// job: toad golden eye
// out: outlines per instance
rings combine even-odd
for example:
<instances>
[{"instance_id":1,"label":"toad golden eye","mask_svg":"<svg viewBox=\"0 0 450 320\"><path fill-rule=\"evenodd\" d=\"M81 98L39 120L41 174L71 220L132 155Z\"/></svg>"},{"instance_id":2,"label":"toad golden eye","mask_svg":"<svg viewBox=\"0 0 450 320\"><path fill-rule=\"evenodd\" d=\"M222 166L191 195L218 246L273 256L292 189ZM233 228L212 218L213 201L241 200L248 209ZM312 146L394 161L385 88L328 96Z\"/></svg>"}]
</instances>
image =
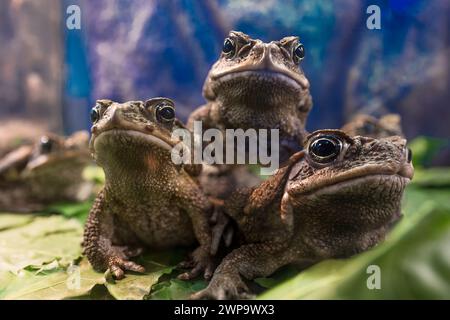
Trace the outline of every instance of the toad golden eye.
<instances>
[{"instance_id":1,"label":"toad golden eye","mask_svg":"<svg viewBox=\"0 0 450 320\"><path fill-rule=\"evenodd\" d=\"M223 53L228 54L233 54L235 49L235 45L233 41L229 38L226 38L223 44L223 45L222 49Z\"/></svg>"},{"instance_id":2,"label":"toad golden eye","mask_svg":"<svg viewBox=\"0 0 450 320\"><path fill-rule=\"evenodd\" d=\"M169 105L161 105L157 107L156 113L158 120L168 122L173 121L175 117L175 111L173 107Z\"/></svg>"},{"instance_id":3,"label":"toad golden eye","mask_svg":"<svg viewBox=\"0 0 450 320\"><path fill-rule=\"evenodd\" d=\"M319 137L310 144L308 148L308 153L313 160L322 163L330 162L334 160L339 154L341 152L342 146L341 142L332 136L323 136Z\"/></svg>"},{"instance_id":4,"label":"toad golden eye","mask_svg":"<svg viewBox=\"0 0 450 320\"><path fill-rule=\"evenodd\" d=\"M302 60L305 56L305 49L303 45L304 44L299 44L295 47L294 52L294 57L298 62Z\"/></svg>"},{"instance_id":5,"label":"toad golden eye","mask_svg":"<svg viewBox=\"0 0 450 320\"><path fill-rule=\"evenodd\" d=\"M90 118L92 123L96 123L99 119L100 117L99 112L97 106L93 108L92 108L90 112Z\"/></svg>"}]
</instances>

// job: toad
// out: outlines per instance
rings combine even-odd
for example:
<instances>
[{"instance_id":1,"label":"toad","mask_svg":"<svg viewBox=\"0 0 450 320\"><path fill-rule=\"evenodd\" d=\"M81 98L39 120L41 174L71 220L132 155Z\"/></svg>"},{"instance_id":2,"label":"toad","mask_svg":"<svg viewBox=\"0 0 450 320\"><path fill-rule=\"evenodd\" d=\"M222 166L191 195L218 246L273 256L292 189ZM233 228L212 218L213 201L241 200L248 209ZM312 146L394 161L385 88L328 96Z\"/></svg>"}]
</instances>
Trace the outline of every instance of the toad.
<instances>
[{"instance_id":1,"label":"toad","mask_svg":"<svg viewBox=\"0 0 450 320\"><path fill-rule=\"evenodd\" d=\"M228 129L279 129L280 145L280 157L282 161L300 149L305 135L305 122L312 105L312 100L309 90L309 82L300 66L301 62L305 56L305 49L298 37L292 36L267 43L237 31L231 31L223 44L222 52L217 62L213 65L206 78L203 88L203 95L208 102L194 111L190 116L188 122L188 127L192 129L195 121L202 121L203 129L216 128L223 130Z\"/></svg>"},{"instance_id":2,"label":"toad","mask_svg":"<svg viewBox=\"0 0 450 320\"><path fill-rule=\"evenodd\" d=\"M284 265L295 263L310 265L329 258L345 258L369 249L382 241L390 228L401 216L400 204L404 188L413 176L413 167L411 163L411 152L406 146L406 140L397 136L377 139L359 136L351 137L339 130L320 130L310 134L306 141L305 150L293 155L286 166L279 169L277 173L255 188L237 191L227 203L226 211L237 224L240 236L240 246L227 255L216 270L210 283L207 288L194 294L193 298L245 298L249 296L248 289L243 279L251 279L268 276Z\"/></svg>"},{"instance_id":3,"label":"toad","mask_svg":"<svg viewBox=\"0 0 450 320\"><path fill-rule=\"evenodd\" d=\"M342 130L351 136L361 135L362 136L377 138L380 138L392 136L403 136L401 125L401 120L400 115L396 114L387 114L379 118L365 114L358 114L342 127Z\"/></svg>"},{"instance_id":4,"label":"toad","mask_svg":"<svg viewBox=\"0 0 450 320\"><path fill-rule=\"evenodd\" d=\"M79 131L66 138L49 133L40 137L39 141L34 144L26 144L18 147L3 156L0 160L0 210L16 212L31 212L44 210L50 203L68 201L85 201L91 194L94 185L83 178L83 170L92 162L88 148L89 134L85 131Z\"/></svg>"},{"instance_id":5,"label":"toad","mask_svg":"<svg viewBox=\"0 0 450 320\"><path fill-rule=\"evenodd\" d=\"M97 164L102 167L105 173L105 186L98 195L91 209L85 228L83 245L84 253L94 268L99 271L109 270L116 279L124 278L126 270L144 273L144 268L130 259L146 249L163 249L178 246L191 246L197 242L201 245L192 253L192 260L182 265L193 269L179 276L183 279L194 278L202 272L207 279L212 275L212 261L210 252L211 234L208 221L211 205L194 178L192 172L182 165L176 165L171 158L171 149L180 142L172 138L171 131L182 124L175 118L175 104L168 98L154 98L146 101L132 101L124 103L118 103L108 100L99 100L93 109L91 115L93 123L90 148Z\"/></svg>"},{"instance_id":6,"label":"toad","mask_svg":"<svg viewBox=\"0 0 450 320\"><path fill-rule=\"evenodd\" d=\"M306 132L305 127L306 118L312 106L312 100L309 90L309 82L300 65L305 56L305 49L298 37L292 36L267 43L237 31L231 31L224 41L220 57L210 70L203 85L203 95L208 102L194 111L190 116L187 124L188 128L194 129L194 121L201 121L203 131L213 128L219 129L223 132L227 129L279 129L279 153L275 155L283 162L300 149ZM216 165L206 166L199 179L209 196L222 201L228 198L233 190L240 187L250 187L261 182L259 177L242 165ZM219 214L214 215L223 222L216 224L217 230L223 230L227 220ZM268 145L271 145L269 136ZM219 244L215 243L214 248Z\"/></svg>"}]
</instances>

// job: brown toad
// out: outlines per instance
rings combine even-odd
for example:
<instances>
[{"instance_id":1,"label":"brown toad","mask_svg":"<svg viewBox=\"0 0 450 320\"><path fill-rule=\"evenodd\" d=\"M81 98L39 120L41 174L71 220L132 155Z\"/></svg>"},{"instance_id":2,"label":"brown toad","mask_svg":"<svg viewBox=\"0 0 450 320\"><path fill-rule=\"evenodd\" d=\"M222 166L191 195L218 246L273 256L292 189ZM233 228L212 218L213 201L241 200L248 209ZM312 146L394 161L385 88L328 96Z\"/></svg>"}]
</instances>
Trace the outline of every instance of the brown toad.
<instances>
[{"instance_id":1,"label":"brown toad","mask_svg":"<svg viewBox=\"0 0 450 320\"><path fill-rule=\"evenodd\" d=\"M321 130L315 132L308 137L304 151L299 152L291 157L288 165L282 168L273 176L254 189L237 192L227 204L227 212L237 223L242 245L227 255L216 270L210 283L206 289L195 294L194 298L240 298L248 296L248 290L241 277L248 279L267 276L288 263L312 264L325 259L348 257L368 249L382 241L393 223L401 217L400 204L404 188L412 177L411 151L405 147L406 141L398 136L379 139L358 136L351 137L338 130Z\"/></svg>"},{"instance_id":2,"label":"brown toad","mask_svg":"<svg viewBox=\"0 0 450 320\"><path fill-rule=\"evenodd\" d=\"M340 129L348 134L348 135L353 136L359 135L368 137L379 138L387 137L392 136L403 136L401 124L401 120L400 115L396 114L387 114L379 118L365 114L357 114L347 123Z\"/></svg>"},{"instance_id":3,"label":"brown toad","mask_svg":"<svg viewBox=\"0 0 450 320\"><path fill-rule=\"evenodd\" d=\"M26 145L33 145L36 141L36 137L40 137L46 134L48 130L44 125L36 122L22 119L9 119L0 120L0 157L2 157L8 153L21 146Z\"/></svg>"},{"instance_id":4,"label":"brown toad","mask_svg":"<svg viewBox=\"0 0 450 320\"><path fill-rule=\"evenodd\" d=\"M165 98L154 98L144 102L140 101L133 101L120 104L107 100L99 100L92 111L93 126L90 148L98 165L102 167L105 173L105 186L97 197L91 210L85 228L83 247L88 259L95 269L102 271L109 269L116 278L124 278L124 270L143 272L143 267L129 260L133 256L139 254L143 247L158 249L192 245L197 241L201 244L193 253L193 269L180 277L185 278L195 277L203 271L207 279L212 273L210 250L211 238L208 220L210 204L200 188L184 166L173 164L171 157L171 149L180 142L171 138L171 131L180 124L175 118L174 102Z\"/></svg>"},{"instance_id":5,"label":"brown toad","mask_svg":"<svg viewBox=\"0 0 450 320\"><path fill-rule=\"evenodd\" d=\"M254 39L241 32L231 31L224 42L222 52L218 60L212 67L204 83L203 94L207 103L194 111L190 116L188 122L188 127L192 129L194 121L202 121L204 131L209 128L230 129L279 129L281 158L287 159L292 153L300 150L305 134L305 122L312 105L312 100L309 90L309 82L300 67L300 63L305 54L304 46L299 41L298 37L290 36L277 41L266 43L258 39Z\"/></svg>"},{"instance_id":6,"label":"brown toad","mask_svg":"<svg viewBox=\"0 0 450 320\"><path fill-rule=\"evenodd\" d=\"M0 210L19 212L41 211L51 203L65 201L84 201L91 195L93 184L83 178L83 171L92 161L89 153L88 144L89 134L83 130L65 138L51 133L41 136L39 141L34 144L20 146L6 154L0 160Z\"/></svg>"},{"instance_id":7,"label":"brown toad","mask_svg":"<svg viewBox=\"0 0 450 320\"><path fill-rule=\"evenodd\" d=\"M279 160L282 162L288 159L290 155L300 149L305 135L305 122L312 105L312 100L309 90L309 83L300 66L300 62L304 59L305 49L297 37L286 37L280 40L266 43L258 39L253 39L242 32L231 31L224 42L221 55L208 74L203 87L203 94L208 103L197 109L190 115L187 126L193 130L195 121L202 121L202 131L214 128L220 129L223 133L226 129L279 129ZM253 186L260 182L260 178L241 165L208 165L199 178L208 196L223 200L229 197L230 193L238 187ZM215 226L222 231L224 223Z\"/></svg>"}]
</instances>

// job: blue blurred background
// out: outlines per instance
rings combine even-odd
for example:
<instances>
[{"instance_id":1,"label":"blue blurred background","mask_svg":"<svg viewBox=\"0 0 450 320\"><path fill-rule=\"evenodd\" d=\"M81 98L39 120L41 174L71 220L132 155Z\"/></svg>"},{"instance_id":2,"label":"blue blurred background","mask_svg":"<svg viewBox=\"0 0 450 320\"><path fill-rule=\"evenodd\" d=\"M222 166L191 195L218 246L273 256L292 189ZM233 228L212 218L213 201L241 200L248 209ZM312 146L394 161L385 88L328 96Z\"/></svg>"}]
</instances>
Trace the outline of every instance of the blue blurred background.
<instances>
[{"instance_id":1,"label":"blue blurred background","mask_svg":"<svg viewBox=\"0 0 450 320\"><path fill-rule=\"evenodd\" d=\"M24 118L43 123L51 130L67 133L90 126L88 113L97 98L108 98L119 101L144 99L156 96L166 96L175 99L178 116L185 120L191 111L204 102L201 91L206 74L219 55L224 38L230 30L239 30L266 41L276 40L289 35L298 35L305 46L307 55L302 65L310 82L314 105L307 124L308 130L339 127L358 111L378 115L392 112L401 113L405 134L410 138L420 135L444 138L450 137L449 48L449 0L395 0L375 1L341 0L337 1L289 0L285 1L265 0L211 0L199 1L177 0L158 1L154 0L40 0L1 0L0 5L0 114L2 121L14 118ZM69 30L66 26L67 6L77 4L81 9L81 30ZM367 6L377 4L381 9L381 30L369 30L366 26Z\"/></svg>"}]
</instances>

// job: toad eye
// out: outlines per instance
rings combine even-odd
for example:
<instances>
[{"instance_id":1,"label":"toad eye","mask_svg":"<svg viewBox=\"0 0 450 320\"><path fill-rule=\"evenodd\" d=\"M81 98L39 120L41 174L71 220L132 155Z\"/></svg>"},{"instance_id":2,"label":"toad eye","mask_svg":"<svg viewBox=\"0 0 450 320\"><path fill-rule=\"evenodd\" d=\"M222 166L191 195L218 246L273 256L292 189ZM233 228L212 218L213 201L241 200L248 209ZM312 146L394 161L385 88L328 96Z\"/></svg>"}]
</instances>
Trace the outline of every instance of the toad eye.
<instances>
[{"instance_id":1,"label":"toad eye","mask_svg":"<svg viewBox=\"0 0 450 320\"><path fill-rule=\"evenodd\" d=\"M362 129L364 133L364 134L368 134L368 135L376 133L375 132L375 125L371 123L364 123L362 127Z\"/></svg>"},{"instance_id":2,"label":"toad eye","mask_svg":"<svg viewBox=\"0 0 450 320\"><path fill-rule=\"evenodd\" d=\"M305 55L305 50L304 45L300 43L295 48L293 52L294 54L294 58L297 62L297 63L304 59Z\"/></svg>"},{"instance_id":3,"label":"toad eye","mask_svg":"<svg viewBox=\"0 0 450 320\"><path fill-rule=\"evenodd\" d=\"M406 151L407 155L407 162L410 163L411 163L412 159L412 150L409 148L408 147Z\"/></svg>"},{"instance_id":4,"label":"toad eye","mask_svg":"<svg viewBox=\"0 0 450 320\"><path fill-rule=\"evenodd\" d=\"M53 148L53 143L49 138L48 136L42 136L40 140L40 148L42 153L47 154L51 152Z\"/></svg>"},{"instance_id":5,"label":"toad eye","mask_svg":"<svg viewBox=\"0 0 450 320\"><path fill-rule=\"evenodd\" d=\"M320 163L326 163L331 162L337 158L340 153L342 148L342 144L339 140L332 136L320 136L310 144L308 148L308 153L313 160Z\"/></svg>"},{"instance_id":6,"label":"toad eye","mask_svg":"<svg viewBox=\"0 0 450 320\"><path fill-rule=\"evenodd\" d=\"M90 112L90 118L92 123L96 123L99 120L100 116L99 110L98 106L96 106L92 108Z\"/></svg>"},{"instance_id":7,"label":"toad eye","mask_svg":"<svg viewBox=\"0 0 450 320\"><path fill-rule=\"evenodd\" d=\"M157 106L156 113L157 119L160 121L166 122L170 122L174 120L175 118L175 110L171 105L167 105L164 104Z\"/></svg>"},{"instance_id":8,"label":"toad eye","mask_svg":"<svg viewBox=\"0 0 450 320\"><path fill-rule=\"evenodd\" d=\"M226 38L224 41L222 49L222 52L228 55L232 55L233 54L235 50L235 46L234 41L229 38Z\"/></svg>"}]
</instances>

